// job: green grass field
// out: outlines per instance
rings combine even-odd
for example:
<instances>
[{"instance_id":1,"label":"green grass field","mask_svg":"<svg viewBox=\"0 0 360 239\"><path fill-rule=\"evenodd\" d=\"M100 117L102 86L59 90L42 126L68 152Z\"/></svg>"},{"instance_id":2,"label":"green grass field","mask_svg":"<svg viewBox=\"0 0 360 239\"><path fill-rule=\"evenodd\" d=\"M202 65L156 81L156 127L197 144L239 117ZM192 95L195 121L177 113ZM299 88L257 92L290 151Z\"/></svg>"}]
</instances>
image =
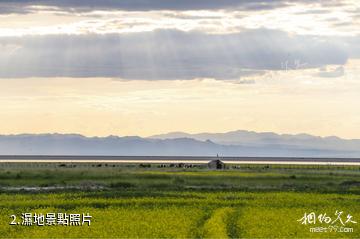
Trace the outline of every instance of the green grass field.
<instances>
[{"instance_id":1,"label":"green grass field","mask_svg":"<svg viewBox=\"0 0 360 239\"><path fill-rule=\"evenodd\" d=\"M155 167L147 169L134 167L98 168L43 168L3 167L0 171L0 184L1 188L0 203L0 237L7 238L80 238L247 238L360 238L360 229L357 223L347 223L345 227L352 228L353 232L310 232L311 227L329 226L329 224L317 222L312 225L304 225L297 221L307 213L314 212L318 215L325 213L335 220L335 211L343 211L342 217L345 222L347 214L351 214L353 221L360 221L360 169L353 167L287 167L245 166L240 169L233 170L211 171L204 169L159 169ZM8 225L12 220L9 215L16 215L18 222L22 213L89 213L92 217L90 226L38 226Z\"/></svg>"}]
</instances>

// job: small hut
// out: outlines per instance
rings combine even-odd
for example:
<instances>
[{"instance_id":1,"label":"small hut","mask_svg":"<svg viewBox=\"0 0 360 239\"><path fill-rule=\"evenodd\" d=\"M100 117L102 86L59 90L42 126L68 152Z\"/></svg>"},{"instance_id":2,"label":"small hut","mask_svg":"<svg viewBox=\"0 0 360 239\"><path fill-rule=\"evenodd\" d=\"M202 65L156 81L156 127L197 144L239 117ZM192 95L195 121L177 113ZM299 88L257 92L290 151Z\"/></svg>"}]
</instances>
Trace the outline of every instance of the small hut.
<instances>
[{"instance_id":1,"label":"small hut","mask_svg":"<svg viewBox=\"0 0 360 239\"><path fill-rule=\"evenodd\" d=\"M221 160L217 159L213 160L211 160L208 164L208 168L211 169L225 169L225 165Z\"/></svg>"}]
</instances>

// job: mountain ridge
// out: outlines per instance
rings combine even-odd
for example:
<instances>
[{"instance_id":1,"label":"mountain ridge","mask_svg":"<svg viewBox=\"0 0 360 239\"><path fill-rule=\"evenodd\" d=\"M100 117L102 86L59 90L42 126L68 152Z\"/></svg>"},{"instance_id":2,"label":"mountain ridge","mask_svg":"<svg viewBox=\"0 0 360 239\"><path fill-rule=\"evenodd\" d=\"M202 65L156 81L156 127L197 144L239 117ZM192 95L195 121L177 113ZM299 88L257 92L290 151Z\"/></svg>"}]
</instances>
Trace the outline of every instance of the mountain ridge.
<instances>
[{"instance_id":1,"label":"mountain ridge","mask_svg":"<svg viewBox=\"0 0 360 239\"><path fill-rule=\"evenodd\" d=\"M87 137L80 134L59 134L59 133L37 134L0 135L0 154L5 155L107 155L132 156L213 156L218 154L222 156L281 157L360 157L360 140L348 140L337 137L319 137L306 134L288 135L281 135L269 132L263 133L259 133L239 130L226 133L210 133L190 134L178 132L147 137L131 136L116 136L112 135L103 137Z\"/></svg>"}]
</instances>

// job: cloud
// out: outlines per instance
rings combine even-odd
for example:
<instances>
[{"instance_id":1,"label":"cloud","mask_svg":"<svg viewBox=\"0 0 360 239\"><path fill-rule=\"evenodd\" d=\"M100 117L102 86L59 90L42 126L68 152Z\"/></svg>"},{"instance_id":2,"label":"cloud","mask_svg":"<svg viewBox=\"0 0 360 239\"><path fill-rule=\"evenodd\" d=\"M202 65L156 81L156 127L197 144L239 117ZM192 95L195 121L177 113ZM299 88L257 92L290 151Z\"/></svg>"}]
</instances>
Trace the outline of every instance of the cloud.
<instances>
[{"instance_id":1,"label":"cloud","mask_svg":"<svg viewBox=\"0 0 360 239\"><path fill-rule=\"evenodd\" d=\"M360 43L359 45L360 39L360 35L359 35L352 37L348 37L344 39L339 38L338 40L339 44L341 42L345 46L347 50L351 55L351 57L356 58L360 58Z\"/></svg>"},{"instance_id":2,"label":"cloud","mask_svg":"<svg viewBox=\"0 0 360 239\"><path fill-rule=\"evenodd\" d=\"M306 69L331 65L341 65L345 64L349 56L341 44L336 44L326 39L316 37L291 35L281 31L260 29L243 31L239 33L218 35L195 32L184 32L176 30L160 30L149 32L121 34L89 35L68 35L34 36L0 38L0 45L13 45L20 46L10 54L0 54L0 77L99 77L117 77L127 79L141 79L150 80L173 79L213 78L222 80L231 79L238 79L243 76L262 73L267 70L283 70L283 62L302 62Z\"/></svg>"},{"instance_id":3,"label":"cloud","mask_svg":"<svg viewBox=\"0 0 360 239\"><path fill-rule=\"evenodd\" d=\"M30 10L25 7L21 7L17 5L13 6L14 5L8 5L1 3L0 4L0 14L26 14L30 12Z\"/></svg>"},{"instance_id":4,"label":"cloud","mask_svg":"<svg viewBox=\"0 0 360 239\"><path fill-rule=\"evenodd\" d=\"M297 15L301 15L314 14L318 15L331 13L331 10L329 9L312 9L308 10L304 9L305 10L296 13Z\"/></svg>"},{"instance_id":5,"label":"cloud","mask_svg":"<svg viewBox=\"0 0 360 239\"><path fill-rule=\"evenodd\" d=\"M251 85L257 83L255 82L257 81L253 80L248 79L248 80L245 79L243 80L234 81L235 84L246 85Z\"/></svg>"},{"instance_id":6,"label":"cloud","mask_svg":"<svg viewBox=\"0 0 360 239\"><path fill-rule=\"evenodd\" d=\"M6 9L10 10L10 7L17 7L13 10L20 9L25 9L30 6L34 5L53 6L72 11L112 10L144 11L155 10L202 10L225 9L235 9L250 10L254 11L259 10L268 10L288 6L292 4L303 3L318 3L325 4L323 1L319 0L315 1L305 0L296 0L292 1L278 0L208 0L205 1L201 0L142 0L123 0L119 1L115 0L75 0L23 0L18 2L7 0L3 0L0 4L0 9ZM325 5L329 5L336 3L338 4L343 1L328 0Z\"/></svg>"},{"instance_id":7,"label":"cloud","mask_svg":"<svg viewBox=\"0 0 360 239\"><path fill-rule=\"evenodd\" d=\"M0 44L0 51L3 56L8 56L12 55L16 51L21 48L21 46L16 44L12 44L10 43L8 44Z\"/></svg>"},{"instance_id":8,"label":"cloud","mask_svg":"<svg viewBox=\"0 0 360 239\"><path fill-rule=\"evenodd\" d=\"M318 71L317 76L325 78L335 78L340 77L344 75L345 71L343 66L338 66L338 67L331 69L331 68L329 69L325 67L324 68L320 68L319 73Z\"/></svg>"}]
</instances>

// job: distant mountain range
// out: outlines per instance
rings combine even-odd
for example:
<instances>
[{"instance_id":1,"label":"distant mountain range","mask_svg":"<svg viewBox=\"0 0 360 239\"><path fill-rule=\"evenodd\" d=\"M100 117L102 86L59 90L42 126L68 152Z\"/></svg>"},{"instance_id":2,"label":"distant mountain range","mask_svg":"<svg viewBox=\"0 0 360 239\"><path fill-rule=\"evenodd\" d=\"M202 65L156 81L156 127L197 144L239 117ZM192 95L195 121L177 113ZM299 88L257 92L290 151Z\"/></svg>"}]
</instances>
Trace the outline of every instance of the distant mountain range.
<instances>
[{"instance_id":1,"label":"distant mountain range","mask_svg":"<svg viewBox=\"0 0 360 239\"><path fill-rule=\"evenodd\" d=\"M136 136L130 136L120 137L116 136L100 137L87 137L76 134L32 134L10 135L0 135L0 155L100 155L147 156L215 156L218 154L221 156L255 156L278 157L360 157L360 139L347 140L336 137L319 137L306 134L299 134L295 135L268 133L261 133L239 130L225 133L209 133L191 134L180 132L176 132L143 138Z\"/></svg>"}]
</instances>

